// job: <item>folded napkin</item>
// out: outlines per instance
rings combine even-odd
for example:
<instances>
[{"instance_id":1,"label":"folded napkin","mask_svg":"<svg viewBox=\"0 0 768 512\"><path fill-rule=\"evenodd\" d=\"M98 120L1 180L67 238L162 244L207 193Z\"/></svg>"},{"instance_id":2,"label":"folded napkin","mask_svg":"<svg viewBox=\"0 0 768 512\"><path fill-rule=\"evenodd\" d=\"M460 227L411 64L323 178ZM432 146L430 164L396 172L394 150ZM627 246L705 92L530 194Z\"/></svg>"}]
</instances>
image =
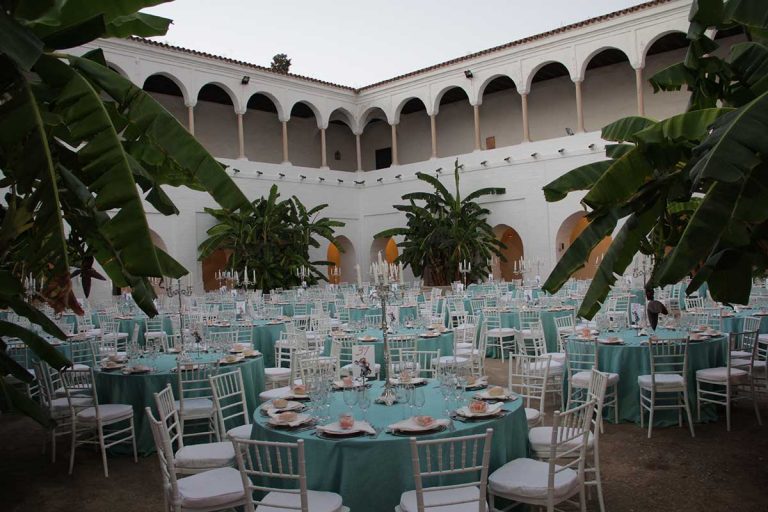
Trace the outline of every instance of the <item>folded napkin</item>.
<instances>
[{"instance_id":1,"label":"folded napkin","mask_svg":"<svg viewBox=\"0 0 768 512\"><path fill-rule=\"evenodd\" d=\"M468 388L475 388L485 386L488 384L488 377L486 376L482 376L482 377L475 379L475 381L471 383L467 382L465 387Z\"/></svg>"},{"instance_id":2,"label":"folded napkin","mask_svg":"<svg viewBox=\"0 0 768 512\"><path fill-rule=\"evenodd\" d=\"M493 404L489 404L485 412L473 412L466 406L459 408L456 412L461 416L470 418L473 417L485 417L497 414L502 410L503 404L501 402Z\"/></svg>"},{"instance_id":3,"label":"folded napkin","mask_svg":"<svg viewBox=\"0 0 768 512\"><path fill-rule=\"evenodd\" d=\"M362 421L355 421L353 426L347 429L343 429L338 422L334 422L327 425L322 425L315 428L319 432L333 435L346 434L350 434L358 432L364 432L371 435L375 435L376 431L368 422Z\"/></svg>"},{"instance_id":4,"label":"folded napkin","mask_svg":"<svg viewBox=\"0 0 768 512\"><path fill-rule=\"evenodd\" d=\"M450 419L435 419L430 425L426 426L419 425L415 420L413 416L405 420L389 425L388 430L395 432L420 432L433 430L441 426L446 426L450 425Z\"/></svg>"},{"instance_id":5,"label":"folded napkin","mask_svg":"<svg viewBox=\"0 0 768 512\"><path fill-rule=\"evenodd\" d=\"M270 417L283 412L301 409L305 406L302 403L294 401L288 401L286 406L282 408L278 408L274 406L272 401L264 403L261 407Z\"/></svg>"},{"instance_id":6,"label":"folded napkin","mask_svg":"<svg viewBox=\"0 0 768 512\"><path fill-rule=\"evenodd\" d=\"M505 394L499 395L491 395L489 389L485 389L476 393L475 397L488 400L504 400L511 399L515 397L515 395L511 393L507 388L503 388Z\"/></svg>"},{"instance_id":7,"label":"folded napkin","mask_svg":"<svg viewBox=\"0 0 768 512\"><path fill-rule=\"evenodd\" d=\"M423 383L427 380L424 378L416 377L412 377L408 382L402 383L403 384L418 385ZM390 381L392 384L397 385L401 384L400 380L400 379L395 378L391 378Z\"/></svg>"},{"instance_id":8,"label":"folded napkin","mask_svg":"<svg viewBox=\"0 0 768 512\"><path fill-rule=\"evenodd\" d=\"M269 423L273 425L293 427L296 427L305 423L311 420L311 416L307 414L298 414L295 420L288 422L283 422L278 419L275 415L270 414Z\"/></svg>"}]
</instances>

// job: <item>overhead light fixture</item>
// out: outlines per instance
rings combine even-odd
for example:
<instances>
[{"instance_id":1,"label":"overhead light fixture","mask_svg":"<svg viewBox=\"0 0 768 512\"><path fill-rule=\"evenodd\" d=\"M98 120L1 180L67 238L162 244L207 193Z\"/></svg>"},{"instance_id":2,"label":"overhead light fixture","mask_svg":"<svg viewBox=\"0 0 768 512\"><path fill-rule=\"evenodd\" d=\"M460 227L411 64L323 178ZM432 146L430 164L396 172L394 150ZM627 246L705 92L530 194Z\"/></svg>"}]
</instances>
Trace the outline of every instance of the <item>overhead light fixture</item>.
<instances>
[{"instance_id":1,"label":"overhead light fixture","mask_svg":"<svg viewBox=\"0 0 768 512\"><path fill-rule=\"evenodd\" d=\"M277 174L279 175L280 179L282 179L286 176L284 175L286 174L282 173Z\"/></svg>"},{"instance_id":2,"label":"overhead light fixture","mask_svg":"<svg viewBox=\"0 0 768 512\"><path fill-rule=\"evenodd\" d=\"M472 71L468 69L464 71L464 74L467 79L472 79L473 77L474 76Z\"/></svg>"},{"instance_id":3,"label":"overhead light fixture","mask_svg":"<svg viewBox=\"0 0 768 512\"><path fill-rule=\"evenodd\" d=\"M532 158L536 158L538 157L538 153L536 152L535 152L530 155Z\"/></svg>"},{"instance_id":4,"label":"overhead light fixture","mask_svg":"<svg viewBox=\"0 0 768 512\"><path fill-rule=\"evenodd\" d=\"M505 156L504 161L505 161L509 163L512 159L512 157L510 156L506 157Z\"/></svg>"},{"instance_id":5,"label":"overhead light fixture","mask_svg":"<svg viewBox=\"0 0 768 512\"><path fill-rule=\"evenodd\" d=\"M487 161L485 160L479 163L483 166L487 166Z\"/></svg>"},{"instance_id":6,"label":"overhead light fixture","mask_svg":"<svg viewBox=\"0 0 768 512\"><path fill-rule=\"evenodd\" d=\"M573 130L571 128L567 127L565 129L567 135L569 136L573 136L574 134Z\"/></svg>"},{"instance_id":7,"label":"overhead light fixture","mask_svg":"<svg viewBox=\"0 0 768 512\"><path fill-rule=\"evenodd\" d=\"M249 83L250 79L250 77L246 75L242 77L241 82L242 85L246 85Z\"/></svg>"},{"instance_id":8,"label":"overhead light fixture","mask_svg":"<svg viewBox=\"0 0 768 512\"><path fill-rule=\"evenodd\" d=\"M399 174L395 176L396 179L401 180L402 178L402 174Z\"/></svg>"},{"instance_id":9,"label":"overhead light fixture","mask_svg":"<svg viewBox=\"0 0 768 512\"><path fill-rule=\"evenodd\" d=\"M385 178L382 177L377 179L377 183L383 183L383 179Z\"/></svg>"},{"instance_id":10,"label":"overhead light fixture","mask_svg":"<svg viewBox=\"0 0 768 512\"><path fill-rule=\"evenodd\" d=\"M323 177L318 177L319 182L321 182L321 183L325 181L325 178Z\"/></svg>"},{"instance_id":11,"label":"overhead light fixture","mask_svg":"<svg viewBox=\"0 0 768 512\"><path fill-rule=\"evenodd\" d=\"M307 177L304 175L300 175L300 180L302 181L306 179Z\"/></svg>"}]
</instances>

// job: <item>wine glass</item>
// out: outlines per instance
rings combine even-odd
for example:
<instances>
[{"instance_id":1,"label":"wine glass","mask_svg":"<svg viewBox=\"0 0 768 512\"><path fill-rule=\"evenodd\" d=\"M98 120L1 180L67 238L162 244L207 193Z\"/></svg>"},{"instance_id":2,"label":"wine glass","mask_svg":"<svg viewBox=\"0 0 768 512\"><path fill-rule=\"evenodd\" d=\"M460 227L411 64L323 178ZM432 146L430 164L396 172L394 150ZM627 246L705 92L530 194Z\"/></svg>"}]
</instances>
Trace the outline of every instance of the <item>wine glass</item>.
<instances>
[{"instance_id":1,"label":"wine glass","mask_svg":"<svg viewBox=\"0 0 768 512\"><path fill-rule=\"evenodd\" d=\"M444 403L444 410L446 411L446 415L450 413L449 401L453 391L452 387L453 385L453 376L447 372L442 372L439 377L439 386L440 390Z\"/></svg>"},{"instance_id":2,"label":"wine glass","mask_svg":"<svg viewBox=\"0 0 768 512\"><path fill-rule=\"evenodd\" d=\"M352 408L356 404L358 399L358 395L357 390L353 387L345 387L343 390L343 398L344 402L348 407L351 414Z\"/></svg>"},{"instance_id":3,"label":"wine glass","mask_svg":"<svg viewBox=\"0 0 768 512\"><path fill-rule=\"evenodd\" d=\"M371 405L371 398L368 392L368 390L365 386L361 386L358 390L358 398L357 396L358 405L362 412L362 417L363 421L367 421L367 411Z\"/></svg>"},{"instance_id":4,"label":"wine glass","mask_svg":"<svg viewBox=\"0 0 768 512\"><path fill-rule=\"evenodd\" d=\"M420 388L414 388L412 394L412 400L413 404L421 415L422 408L425 404L426 398L423 388L419 387Z\"/></svg>"},{"instance_id":5,"label":"wine glass","mask_svg":"<svg viewBox=\"0 0 768 512\"><path fill-rule=\"evenodd\" d=\"M408 386L402 384L395 387L396 397L397 402L401 404L401 413L402 419L406 419L406 408L410 402L410 391Z\"/></svg>"}]
</instances>

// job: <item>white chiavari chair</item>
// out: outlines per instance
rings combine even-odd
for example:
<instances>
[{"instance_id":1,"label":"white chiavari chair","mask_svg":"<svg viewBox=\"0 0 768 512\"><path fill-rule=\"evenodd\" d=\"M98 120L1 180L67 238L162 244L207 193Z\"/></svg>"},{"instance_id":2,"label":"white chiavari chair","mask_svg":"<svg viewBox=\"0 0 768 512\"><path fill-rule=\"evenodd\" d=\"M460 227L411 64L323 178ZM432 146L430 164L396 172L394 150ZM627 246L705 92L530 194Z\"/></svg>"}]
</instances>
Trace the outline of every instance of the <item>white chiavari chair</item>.
<instances>
[{"instance_id":1,"label":"white chiavari chair","mask_svg":"<svg viewBox=\"0 0 768 512\"><path fill-rule=\"evenodd\" d=\"M695 437L688 396L687 376L688 372L688 338L679 339L654 339L648 343L651 374L638 376L638 381L640 400L640 407L641 429L644 424L645 411L649 412L648 439L652 435L654 412L658 410L678 410L678 424L682 427L684 410L689 424L691 436Z\"/></svg>"},{"instance_id":2,"label":"white chiavari chair","mask_svg":"<svg viewBox=\"0 0 768 512\"><path fill-rule=\"evenodd\" d=\"M245 504L246 498L239 470L232 467L223 467L201 471L186 477L178 478L179 471L175 464L174 453L168 427L164 422L155 419L150 408L146 407L145 412L152 431L160 464L163 486L164 508L165 512L212 512L231 509Z\"/></svg>"},{"instance_id":3,"label":"white chiavari chair","mask_svg":"<svg viewBox=\"0 0 768 512\"><path fill-rule=\"evenodd\" d=\"M96 445L100 450L105 477L108 477L107 449L119 444L131 442L133 449L134 461L138 463L133 411L133 406L126 404L100 404L94 381L93 368L86 370L69 370L60 372L60 377L64 387L70 411L71 443L69 474L72 474L77 446L86 445ZM90 394L92 401L88 403L82 400L84 394Z\"/></svg>"},{"instance_id":4,"label":"white chiavari chair","mask_svg":"<svg viewBox=\"0 0 768 512\"><path fill-rule=\"evenodd\" d=\"M178 399L174 401L174 406L177 411L180 422L180 432L183 437L195 437L208 436L209 440L213 438L219 439L218 424L216 416L216 411L213 401L213 393L209 378L218 373L218 363L184 363L177 361L176 372L178 383ZM193 431L187 434L186 427L191 426Z\"/></svg>"},{"instance_id":5,"label":"white chiavari chair","mask_svg":"<svg viewBox=\"0 0 768 512\"><path fill-rule=\"evenodd\" d=\"M590 401L578 407L564 412L554 411L553 422L548 460L544 461L527 458L519 458L507 463L492 473L489 477L488 491L491 510L495 510L495 498L499 497L516 502L546 507L547 512L554 512L556 505L565 502L578 506L582 512L586 510L585 482L585 462L595 401ZM578 495L578 503L571 500Z\"/></svg>"},{"instance_id":6,"label":"white chiavari chair","mask_svg":"<svg viewBox=\"0 0 768 512\"><path fill-rule=\"evenodd\" d=\"M249 438L253 427L247 408L247 404L241 368L238 368L231 372L223 373L209 377L213 393L213 399L220 425L219 431L233 437Z\"/></svg>"},{"instance_id":7,"label":"white chiavari chair","mask_svg":"<svg viewBox=\"0 0 768 512\"><path fill-rule=\"evenodd\" d=\"M511 327L502 327L501 313L498 308L486 308L483 313L487 328L486 333L487 340L485 345L490 349L495 349L500 352L502 363L504 362L505 352L515 352L515 343L517 335L517 331Z\"/></svg>"},{"instance_id":8,"label":"white chiavari chair","mask_svg":"<svg viewBox=\"0 0 768 512\"><path fill-rule=\"evenodd\" d=\"M523 398L527 423L529 428L535 427L543 422L545 413L546 391L549 378L550 358L519 354L511 358L508 370L508 390Z\"/></svg>"},{"instance_id":9,"label":"white chiavari chair","mask_svg":"<svg viewBox=\"0 0 768 512\"><path fill-rule=\"evenodd\" d=\"M412 466L416 489L402 493L399 505L395 508L396 512L424 512L444 510L455 510L485 512L487 508L486 501L491 443L493 435L493 429L486 429L485 433L444 439L426 440L418 440L414 437L410 438ZM448 485L447 480L455 483ZM427 486L427 481L433 485Z\"/></svg>"},{"instance_id":10,"label":"white chiavari chair","mask_svg":"<svg viewBox=\"0 0 768 512\"><path fill-rule=\"evenodd\" d=\"M247 512L278 510L309 512L315 511L340 512L349 512L349 509L343 506L342 497L334 493L309 490L307 485L306 462L303 439L293 443L262 441L234 438L232 440L237 456L237 464L241 477L242 489L248 498L244 506Z\"/></svg>"},{"instance_id":11,"label":"white chiavari chair","mask_svg":"<svg viewBox=\"0 0 768 512\"><path fill-rule=\"evenodd\" d=\"M191 444L185 444L183 420L180 419L177 403L174 399L172 387L169 383L162 391L153 394L157 411L159 415L158 419L166 430L170 447L176 450L171 452L177 474L193 474L217 468L234 466L235 456L231 443L225 441Z\"/></svg>"},{"instance_id":12,"label":"white chiavari chair","mask_svg":"<svg viewBox=\"0 0 768 512\"><path fill-rule=\"evenodd\" d=\"M566 362L568 377L567 404L565 409L569 409L574 405L579 405L590 399L589 392L593 377L592 370L599 370L599 348L597 340L589 341L575 341L572 349L567 352ZM606 382L606 391L600 402L599 407L601 413L605 408L612 407L614 412L614 422L618 423L619 414L618 407L618 388L620 377L618 373L604 372ZM603 419L600 415L600 428L603 432Z\"/></svg>"}]
</instances>

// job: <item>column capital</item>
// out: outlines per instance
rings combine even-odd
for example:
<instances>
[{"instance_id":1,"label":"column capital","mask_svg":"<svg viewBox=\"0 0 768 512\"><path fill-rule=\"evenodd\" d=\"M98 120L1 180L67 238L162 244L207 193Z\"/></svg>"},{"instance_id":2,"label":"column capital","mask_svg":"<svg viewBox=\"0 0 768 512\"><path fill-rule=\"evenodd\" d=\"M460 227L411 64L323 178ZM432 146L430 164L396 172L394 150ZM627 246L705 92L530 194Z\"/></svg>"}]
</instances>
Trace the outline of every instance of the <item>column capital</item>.
<instances>
[{"instance_id":1,"label":"column capital","mask_svg":"<svg viewBox=\"0 0 768 512\"><path fill-rule=\"evenodd\" d=\"M286 122L290 121L290 114L286 114L288 115L279 115L278 118L281 123L288 123Z\"/></svg>"},{"instance_id":2,"label":"column capital","mask_svg":"<svg viewBox=\"0 0 768 512\"><path fill-rule=\"evenodd\" d=\"M188 108L194 108L196 105L197 101L196 99L194 100L189 100L184 102L185 106Z\"/></svg>"},{"instance_id":3,"label":"column capital","mask_svg":"<svg viewBox=\"0 0 768 512\"><path fill-rule=\"evenodd\" d=\"M236 115L243 115L247 112L247 108L245 109L240 109L236 108L235 111Z\"/></svg>"}]
</instances>

